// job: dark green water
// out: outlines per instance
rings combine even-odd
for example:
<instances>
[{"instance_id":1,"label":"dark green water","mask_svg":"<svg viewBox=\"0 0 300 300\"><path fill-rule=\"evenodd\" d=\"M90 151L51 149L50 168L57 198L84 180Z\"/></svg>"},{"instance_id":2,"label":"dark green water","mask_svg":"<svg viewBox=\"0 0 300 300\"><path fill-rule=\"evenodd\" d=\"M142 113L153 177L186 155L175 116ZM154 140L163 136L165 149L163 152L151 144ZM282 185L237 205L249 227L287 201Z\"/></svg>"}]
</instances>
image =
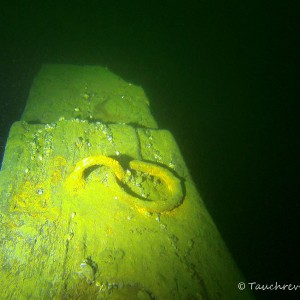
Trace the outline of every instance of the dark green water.
<instances>
[{"instance_id":1,"label":"dark green water","mask_svg":"<svg viewBox=\"0 0 300 300\"><path fill-rule=\"evenodd\" d=\"M298 13L300 5L295 2L265 4L260 1L232 1L226 4L222 1L184 1L181 5L170 2L155 4L149 1L130 1L118 3L95 1L73 1L65 5L63 1L18 1L2 6L0 14L0 69L0 127L0 147L1 157L11 123L20 118L34 77L42 63L94 64L106 66L126 80L142 86L150 99L153 113L161 128L167 128L174 134L196 184L207 206L231 252L248 281L264 284L299 284L299 255L296 245L299 240L299 158L299 143L296 81L299 39ZM287 291L257 291L257 297L263 299L271 297L286 298L295 295Z\"/></svg>"}]
</instances>

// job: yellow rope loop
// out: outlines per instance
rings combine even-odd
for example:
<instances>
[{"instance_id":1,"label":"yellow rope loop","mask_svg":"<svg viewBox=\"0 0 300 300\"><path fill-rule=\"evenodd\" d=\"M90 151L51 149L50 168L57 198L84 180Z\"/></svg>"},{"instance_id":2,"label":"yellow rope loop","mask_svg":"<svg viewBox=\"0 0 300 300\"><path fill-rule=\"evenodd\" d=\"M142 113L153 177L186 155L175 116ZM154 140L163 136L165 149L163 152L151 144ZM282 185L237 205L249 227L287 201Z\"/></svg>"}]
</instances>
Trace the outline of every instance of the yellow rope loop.
<instances>
[{"instance_id":1,"label":"yellow rope loop","mask_svg":"<svg viewBox=\"0 0 300 300\"><path fill-rule=\"evenodd\" d=\"M183 200L183 193L180 179L175 176L172 172L167 169L149 162L134 160L130 162L130 168L134 170L142 172L158 178L165 184L169 192L169 197L168 201L144 201L140 199L137 199L138 205L145 208L148 212L162 212L169 211L180 205Z\"/></svg>"},{"instance_id":2,"label":"yellow rope loop","mask_svg":"<svg viewBox=\"0 0 300 300\"><path fill-rule=\"evenodd\" d=\"M109 157L101 155L96 156L91 156L83 159L76 164L75 168L66 181L66 185L65 185L69 192L74 193L80 192L83 188L85 184L84 176L84 171L88 168L97 165L102 165L110 167L113 171L115 175L119 180L123 180L125 173L119 162Z\"/></svg>"},{"instance_id":3,"label":"yellow rope loop","mask_svg":"<svg viewBox=\"0 0 300 300\"><path fill-rule=\"evenodd\" d=\"M159 179L167 188L169 196L167 200L161 200L143 199L127 194L126 193L124 198L133 206L134 206L140 211L145 210L149 212L164 212L169 211L180 205L183 200L183 193L180 179L175 176L172 172L167 169L152 163L136 160L134 160L129 163L130 169L148 174ZM73 171L67 179L65 185L68 191L73 194L78 194L84 188L85 184L84 171L88 168L97 165L102 165L110 167L117 178L125 184L125 171L117 160L103 155L91 156L83 159L77 163Z\"/></svg>"}]
</instances>

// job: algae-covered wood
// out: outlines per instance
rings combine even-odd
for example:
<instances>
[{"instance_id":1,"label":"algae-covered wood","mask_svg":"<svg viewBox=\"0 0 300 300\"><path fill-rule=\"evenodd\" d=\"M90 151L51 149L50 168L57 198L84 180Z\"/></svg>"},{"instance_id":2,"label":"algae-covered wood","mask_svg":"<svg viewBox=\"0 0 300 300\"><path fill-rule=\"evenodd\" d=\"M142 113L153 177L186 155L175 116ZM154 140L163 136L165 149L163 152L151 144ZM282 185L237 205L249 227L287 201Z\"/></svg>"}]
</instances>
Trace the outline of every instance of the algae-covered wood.
<instances>
[{"instance_id":1,"label":"algae-covered wood","mask_svg":"<svg viewBox=\"0 0 300 300\"><path fill-rule=\"evenodd\" d=\"M125 81L105 68L97 66L50 65L44 65L35 79L21 120L29 122L46 123L56 122L61 116L67 119L76 118L93 122L100 120L106 122L129 123L151 128L157 128L157 125L149 110L149 102L142 88Z\"/></svg>"},{"instance_id":2,"label":"algae-covered wood","mask_svg":"<svg viewBox=\"0 0 300 300\"><path fill-rule=\"evenodd\" d=\"M73 117L62 109L55 121L50 108L46 120L41 116L37 122L38 110L33 108L39 100L34 98L20 122L14 123L11 129L0 174L1 215L0 295L4 299L248 299L249 295L238 290L237 285L242 278L194 186L179 150L170 132L157 129L150 113L142 110L127 122L101 119ZM78 67L62 66L49 66L41 73L48 69L53 78L56 69L64 69L64 74L69 74L69 83L77 82L79 69L73 82L72 73ZM66 107L59 95L62 83L57 86L51 84L51 89L57 91L49 94L51 104L58 97L56 111L60 112L59 106ZM42 112L46 112L47 95L42 92ZM73 96L80 101L80 88ZM92 67L92 73L103 68ZM134 95L122 95L134 99ZM32 110L33 119L29 120ZM130 105L128 115L132 113Z\"/></svg>"}]
</instances>

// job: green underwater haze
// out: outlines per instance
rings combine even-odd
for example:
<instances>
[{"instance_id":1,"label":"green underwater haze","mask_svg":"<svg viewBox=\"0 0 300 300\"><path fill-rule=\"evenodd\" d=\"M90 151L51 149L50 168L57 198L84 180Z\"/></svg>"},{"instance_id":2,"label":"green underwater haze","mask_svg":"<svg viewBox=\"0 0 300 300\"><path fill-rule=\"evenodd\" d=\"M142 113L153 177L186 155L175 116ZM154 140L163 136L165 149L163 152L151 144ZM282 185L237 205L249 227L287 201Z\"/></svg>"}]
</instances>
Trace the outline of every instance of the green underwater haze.
<instances>
[{"instance_id":1,"label":"green underwater haze","mask_svg":"<svg viewBox=\"0 0 300 300\"><path fill-rule=\"evenodd\" d=\"M296 62L298 54L298 19L299 4L295 1L269 4L258 1L215 1L153 2L51 1L16 1L3 3L0 14L0 30L1 38L0 61L0 150L2 159L10 129L13 123L21 119L34 79L44 64L68 64L82 66L90 65L106 67L126 81L143 88L150 103L150 111L159 128L170 131L175 139L188 171L207 209L246 281L264 284L268 283L297 284L298 264L299 256L296 245L299 238L298 170L299 162L298 119L296 85ZM257 299L294 295L287 291L253 291ZM109 103L98 105L99 118L108 118ZM83 262L83 268L89 278L95 267L92 262ZM74 110L74 118L81 113ZM116 257L122 257L121 253L115 253Z\"/></svg>"}]
</instances>

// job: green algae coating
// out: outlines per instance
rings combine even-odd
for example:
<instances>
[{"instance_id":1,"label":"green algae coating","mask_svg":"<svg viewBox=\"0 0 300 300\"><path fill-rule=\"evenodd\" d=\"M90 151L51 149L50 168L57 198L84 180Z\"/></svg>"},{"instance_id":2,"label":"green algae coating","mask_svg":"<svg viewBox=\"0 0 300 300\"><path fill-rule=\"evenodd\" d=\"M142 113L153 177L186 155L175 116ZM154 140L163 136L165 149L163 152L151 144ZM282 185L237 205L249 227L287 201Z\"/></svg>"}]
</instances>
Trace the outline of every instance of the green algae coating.
<instances>
[{"instance_id":1,"label":"green algae coating","mask_svg":"<svg viewBox=\"0 0 300 300\"><path fill-rule=\"evenodd\" d=\"M149 102L142 88L134 85L125 81L105 68L101 67L85 66L82 67L70 65L44 65L35 80L31 89L25 110L22 116L22 120L30 122L37 122L48 123L55 122L61 117L68 119L72 119L77 118L82 120L110 122L117 123L129 123L151 128L157 128L157 124L150 113L149 106Z\"/></svg>"},{"instance_id":2,"label":"green algae coating","mask_svg":"<svg viewBox=\"0 0 300 300\"><path fill-rule=\"evenodd\" d=\"M250 295L237 289L236 284L243 280L206 209L193 183L173 137L168 131L157 129L154 121L148 110L140 110L140 115L132 114L132 105L128 105L128 119L117 122L112 119L107 123L108 111L113 102L114 86L127 98L138 99L136 103L147 103L141 90L125 83L116 76L101 67L86 67L64 66L45 66L34 83L22 121L14 123L10 132L0 176L0 262L0 294L3 299L211 299L251 299ZM168 183L150 173L130 167L130 161L146 162L163 169L175 176L181 199L175 208L161 213L150 212L138 203L143 203L143 195L156 201L169 199ZM67 179L72 173L76 164L84 158L99 155L111 157L120 163L125 172L124 182L120 183L113 170L107 165L93 166L84 172L84 186L78 194L72 194L65 186ZM105 107L106 111L99 114L99 120L85 120L93 101L100 96L107 100ZM75 119L74 110L74 103L86 116ZM83 81L79 75L81 69L85 75ZM127 186L132 192L129 199ZM83 102L88 106L79 106Z\"/></svg>"}]
</instances>

